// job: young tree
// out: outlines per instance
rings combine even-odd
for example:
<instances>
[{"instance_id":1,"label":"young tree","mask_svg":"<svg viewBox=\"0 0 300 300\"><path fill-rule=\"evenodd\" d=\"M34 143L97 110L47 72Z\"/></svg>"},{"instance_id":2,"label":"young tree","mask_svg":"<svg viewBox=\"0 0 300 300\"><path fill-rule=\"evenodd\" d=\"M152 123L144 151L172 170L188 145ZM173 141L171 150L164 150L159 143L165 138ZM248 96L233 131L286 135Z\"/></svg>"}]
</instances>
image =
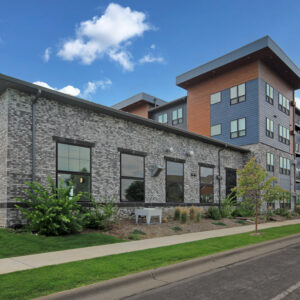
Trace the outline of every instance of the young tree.
<instances>
[{"instance_id":1,"label":"young tree","mask_svg":"<svg viewBox=\"0 0 300 300\"><path fill-rule=\"evenodd\" d=\"M255 232L258 233L258 213L263 201L272 202L279 198L279 195L285 191L279 186L274 184L277 182L275 177L269 175L269 174L260 164L256 163L253 156L248 163L244 167L244 168L237 171L238 177L237 186L232 190L236 192L237 197L242 198L242 203L244 203L248 208L255 209Z\"/></svg>"}]
</instances>

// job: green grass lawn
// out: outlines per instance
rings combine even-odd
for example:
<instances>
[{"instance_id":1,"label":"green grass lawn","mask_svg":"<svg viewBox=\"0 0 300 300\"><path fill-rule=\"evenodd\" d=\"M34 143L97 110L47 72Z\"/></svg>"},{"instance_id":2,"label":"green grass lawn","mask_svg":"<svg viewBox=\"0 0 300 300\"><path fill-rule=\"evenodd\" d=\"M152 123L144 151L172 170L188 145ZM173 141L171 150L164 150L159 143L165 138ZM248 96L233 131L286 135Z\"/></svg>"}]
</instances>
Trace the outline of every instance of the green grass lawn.
<instances>
[{"instance_id":1,"label":"green grass lawn","mask_svg":"<svg viewBox=\"0 0 300 300\"><path fill-rule=\"evenodd\" d=\"M199 241L152 249L103 257L41 268L0 275L0 299L28 299L85 285L126 275L146 270L160 267L207 255L266 241L294 234L300 233L300 224L260 230L264 234L260 236L251 236L250 233L246 233L223 237L213 238Z\"/></svg>"},{"instance_id":2,"label":"green grass lawn","mask_svg":"<svg viewBox=\"0 0 300 300\"><path fill-rule=\"evenodd\" d=\"M3 258L18 256L47 252L63 250L91 246L108 244L112 243L121 242L122 240L112 236L97 233L77 234L64 236L52 237L41 236L29 233L29 232L16 233L16 231L8 229L0 229L0 259Z\"/></svg>"}]
</instances>

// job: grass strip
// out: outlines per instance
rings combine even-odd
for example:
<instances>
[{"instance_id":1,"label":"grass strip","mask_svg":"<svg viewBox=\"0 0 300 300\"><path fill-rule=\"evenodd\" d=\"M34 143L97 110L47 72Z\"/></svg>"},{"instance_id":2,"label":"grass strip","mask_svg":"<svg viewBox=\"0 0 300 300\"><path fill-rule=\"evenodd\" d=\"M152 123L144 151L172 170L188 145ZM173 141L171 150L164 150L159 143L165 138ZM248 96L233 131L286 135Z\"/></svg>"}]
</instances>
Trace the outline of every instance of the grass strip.
<instances>
[{"instance_id":1,"label":"grass strip","mask_svg":"<svg viewBox=\"0 0 300 300\"><path fill-rule=\"evenodd\" d=\"M256 236L251 236L250 233L246 233L222 237L213 238L199 241L127 253L68 263L29 270L0 275L0 299L29 299L49 294L98 282L146 270L160 267L220 252L271 240L295 234L300 233L300 224L298 224L260 230L264 235Z\"/></svg>"},{"instance_id":2,"label":"grass strip","mask_svg":"<svg viewBox=\"0 0 300 300\"><path fill-rule=\"evenodd\" d=\"M63 250L107 244L121 242L122 240L113 236L97 233L77 234L62 236L57 236L49 237L36 235L29 232L23 232L19 233L16 231L9 229L0 229L0 259L3 258L13 257L39 253Z\"/></svg>"}]
</instances>

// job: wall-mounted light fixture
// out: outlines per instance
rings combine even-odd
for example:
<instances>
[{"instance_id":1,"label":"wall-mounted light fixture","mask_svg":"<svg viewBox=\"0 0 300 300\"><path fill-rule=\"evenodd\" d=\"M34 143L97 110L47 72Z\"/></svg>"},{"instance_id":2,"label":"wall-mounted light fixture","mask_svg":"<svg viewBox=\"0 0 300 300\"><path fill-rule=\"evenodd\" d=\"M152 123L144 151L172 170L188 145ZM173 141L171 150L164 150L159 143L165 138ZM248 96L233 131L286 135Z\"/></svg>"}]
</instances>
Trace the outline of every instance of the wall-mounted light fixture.
<instances>
[{"instance_id":1,"label":"wall-mounted light fixture","mask_svg":"<svg viewBox=\"0 0 300 300\"><path fill-rule=\"evenodd\" d=\"M169 148L168 149L167 147L166 152L171 153L175 152L174 151L174 148L172 147Z\"/></svg>"},{"instance_id":2,"label":"wall-mounted light fixture","mask_svg":"<svg viewBox=\"0 0 300 300\"><path fill-rule=\"evenodd\" d=\"M159 165L155 165L152 171L152 177L155 177L159 175L163 168L163 167Z\"/></svg>"},{"instance_id":3,"label":"wall-mounted light fixture","mask_svg":"<svg viewBox=\"0 0 300 300\"><path fill-rule=\"evenodd\" d=\"M194 155L194 151L192 150L188 151L187 150L186 155L189 157L193 157Z\"/></svg>"}]
</instances>

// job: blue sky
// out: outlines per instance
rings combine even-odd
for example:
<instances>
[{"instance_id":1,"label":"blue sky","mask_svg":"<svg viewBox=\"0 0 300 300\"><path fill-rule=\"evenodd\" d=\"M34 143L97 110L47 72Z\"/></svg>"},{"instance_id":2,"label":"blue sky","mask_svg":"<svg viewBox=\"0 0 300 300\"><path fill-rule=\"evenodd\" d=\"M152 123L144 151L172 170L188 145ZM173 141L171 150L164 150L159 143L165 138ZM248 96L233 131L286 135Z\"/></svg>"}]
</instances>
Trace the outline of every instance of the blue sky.
<instances>
[{"instance_id":1,"label":"blue sky","mask_svg":"<svg viewBox=\"0 0 300 300\"><path fill-rule=\"evenodd\" d=\"M142 91L163 99L169 101L185 95L185 91L174 84L177 75L266 35L270 36L288 55L300 67L300 4L299 0L271 1L242 0L218 1L190 0L186 1L178 0L128 0L116 1L92 0L88 1L78 0L18 0L2 2L0 14L0 45L1 73L32 82L41 82L53 88L109 106ZM300 98L299 90L296 95Z\"/></svg>"}]
</instances>

